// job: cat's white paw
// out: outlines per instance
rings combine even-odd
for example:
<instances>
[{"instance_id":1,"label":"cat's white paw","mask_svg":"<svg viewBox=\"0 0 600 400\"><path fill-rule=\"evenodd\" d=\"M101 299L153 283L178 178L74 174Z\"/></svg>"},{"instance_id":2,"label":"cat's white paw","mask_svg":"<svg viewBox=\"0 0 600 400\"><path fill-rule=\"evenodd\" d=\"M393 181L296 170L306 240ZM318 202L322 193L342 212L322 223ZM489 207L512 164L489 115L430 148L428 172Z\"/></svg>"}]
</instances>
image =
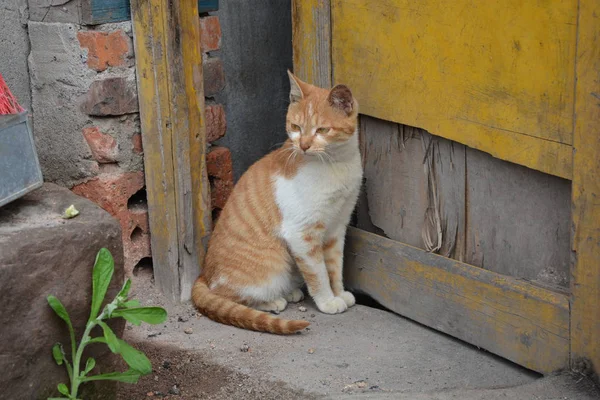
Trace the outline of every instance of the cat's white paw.
<instances>
[{"instance_id":1,"label":"cat's white paw","mask_svg":"<svg viewBox=\"0 0 600 400\"><path fill-rule=\"evenodd\" d=\"M348 307L346 303L342 298L338 297L334 297L330 299L323 302L317 303L317 305L320 311L327 314L336 314L344 312Z\"/></svg>"},{"instance_id":2,"label":"cat's white paw","mask_svg":"<svg viewBox=\"0 0 600 400\"><path fill-rule=\"evenodd\" d=\"M347 306L349 308L355 305L356 301L354 296L351 292L345 291L338 296L343 299Z\"/></svg>"},{"instance_id":3,"label":"cat's white paw","mask_svg":"<svg viewBox=\"0 0 600 400\"><path fill-rule=\"evenodd\" d=\"M284 310L287 306L287 302L284 298L280 298L270 302L265 302L261 303L256 306L256 309L263 311L272 312L279 312Z\"/></svg>"},{"instance_id":4,"label":"cat's white paw","mask_svg":"<svg viewBox=\"0 0 600 400\"><path fill-rule=\"evenodd\" d=\"M285 299L290 303L295 303L299 302L304 299L304 294L302 290L298 288L296 288L289 294L285 296Z\"/></svg>"}]
</instances>

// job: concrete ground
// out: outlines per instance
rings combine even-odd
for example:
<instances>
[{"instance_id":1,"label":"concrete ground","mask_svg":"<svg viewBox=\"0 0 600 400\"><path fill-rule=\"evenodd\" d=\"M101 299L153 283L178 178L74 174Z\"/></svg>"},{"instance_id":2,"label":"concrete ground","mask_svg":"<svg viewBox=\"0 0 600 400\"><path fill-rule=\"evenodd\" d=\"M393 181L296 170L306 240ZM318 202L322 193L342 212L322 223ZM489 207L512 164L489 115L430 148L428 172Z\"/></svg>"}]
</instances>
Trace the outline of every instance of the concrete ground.
<instances>
[{"instance_id":1,"label":"concrete ground","mask_svg":"<svg viewBox=\"0 0 600 400\"><path fill-rule=\"evenodd\" d=\"M130 327L126 330L126 339L132 342L143 343L189 351L216 366L250 378L245 385L263 386L264 382L281 384L298 394L292 398L370 399L465 399L600 399L600 392L587 378L565 375L542 378L538 375L488 353L389 312L358 305L342 314L330 316L318 312L310 301L291 305L280 316L291 319L306 319L312 323L306 332L290 336L279 336L248 331L216 323L197 313L191 305L168 305L151 284L149 274L140 273L134 281L134 295L146 305L163 305L169 310L169 319L165 325ZM247 387L249 394L254 388Z\"/></svg>"}]
</instances>

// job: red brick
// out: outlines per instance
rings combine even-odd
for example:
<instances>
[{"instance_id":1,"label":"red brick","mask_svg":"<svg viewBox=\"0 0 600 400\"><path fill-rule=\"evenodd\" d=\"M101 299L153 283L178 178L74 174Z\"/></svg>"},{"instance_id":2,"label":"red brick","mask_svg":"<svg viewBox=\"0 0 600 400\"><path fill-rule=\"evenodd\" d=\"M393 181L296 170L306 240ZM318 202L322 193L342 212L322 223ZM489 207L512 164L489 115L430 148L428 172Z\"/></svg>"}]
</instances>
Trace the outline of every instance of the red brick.
<instances>
[{"instance_id":1,"label":"red brick","mask_svg":"<svg viewBox=\"0 0 600 400\"><path fill-rule=\"evenodd\" d=\"M211 181L211 195L212 209L223 209L225 205L227 200L233 189L233 182L229 181L224 181L219 179L215 179Z\"/></svg>"},{"instance_id":2,"label":"red brick","mask_svg":"<svg viewBox=\"0 0 600 400\"><path fill-rule=\"evenodd\" d=\"M232 180L233 175L232 168L232 160L230 151L227 147L216 146L211 149L206 158L207 172L208 176L219 178L219 179Z\"/></svg>"},{"instance_id":3,"label":"red brick","mask_svg":"<svg viewBox=\"0 0 600 400\"><path fill-rule=\"evenodd\" d=\"M122 29L110 32L94 31L79 31L77 35L82 48L88 48L87 63L88 67L99 72L105 70L109 67L116 66L124 66L127 57L131 55L131 46L130 39Z\"/></svg>"},{"instance_id":4,"label":"red brick","mask_svg":"<svg viewBox=\"0 0 600 400\"><path fill-rule=\"evenodd\" d=\"M123 77L113 77L95 81L90 86L89 90L84 96L81 107L82 111L88 115L97 116L123 115L138 112L139 108L135 81L127 79Z\"/></svg>"},{"instance_id":5,"label":"red brick","mask_svg":"<svg viewBox=\"0 0 600 400\"><path fill-rule=\"evenodd\" d=\"M101 133L97 127L90 127L86 128L83 128L83 135L90 149L95 160L99 163L112 163L116 162L117 150L117 142L113 137L107 134Z\"/></svg>"},{"instance_id":6,"label":"red brick","mask_svg":"<svg viewBox=\"0 0 600 400\"><path fill-rule=\"evenodd\" d=\"M207 59L203 62L204 86L204 95L208 97L216 94L222 90L225 84L225 78L222 60L220 58L212 57Z\"/></svg>"},{"instance_id":7,"label":"red brick","mask_svg":"<svg viewBox=\"0 0 600 400\"><path fill-rule=\"evenodd\" d=\"M221 42L221 38L222 34L219 19L217 16L209 16L200 18L201 42L201 48L203 52L207 52L217 50L220 48Z\"/></svg>"},{"instance_id":8,"label":"red brick","mask_svg":"<svg viewBox=\"0 0 600 400\"><path fill-rule=\"evenodd\" d=\"M207 143L211 143L219 139L225 135L227 127L226 119L224 109L222 105L218 104L219 105L211 105L206 107L205 112L205 121Z\"/></svg>"},{"instance_id":9,"label":"red brick","mask_svg":"<svg viewBox=\"0 0 600 400\"><path fill-rule=\"evenodd\" d=\"M72 188L72 192L89 199L97 204L119 220L121 226L125 260L125 272L130 276L135 266L142 258L151 256L150 239L147 204L138 204L134 207L128 209L128 200L145 186L143 171L136 172L126 172L111 174L103 174L82 184L77 185Z\"/></svg>"},{"instance_id":10,"label":"red brick","mask_svg":"<svg viewBox=\"0 0 600 400\"><path fill-rule=\"evenodd\" d=\"M133 151L136 153L143 153L142 137L141 134L137 133L132 136Z\"/></svg>"},{"instance_id":11,"label":"red brick","mask_svg":"<svg viewBox=\"0 0 600 400\"><path fill-rule=\"evenodd\" d=\"M211 185L211 200L213 209L222 209L224 206L234 186L231 154L228 148L222 147L214 147L207 155L206 159L207 171Z\"/></svg>"}]
</instances>

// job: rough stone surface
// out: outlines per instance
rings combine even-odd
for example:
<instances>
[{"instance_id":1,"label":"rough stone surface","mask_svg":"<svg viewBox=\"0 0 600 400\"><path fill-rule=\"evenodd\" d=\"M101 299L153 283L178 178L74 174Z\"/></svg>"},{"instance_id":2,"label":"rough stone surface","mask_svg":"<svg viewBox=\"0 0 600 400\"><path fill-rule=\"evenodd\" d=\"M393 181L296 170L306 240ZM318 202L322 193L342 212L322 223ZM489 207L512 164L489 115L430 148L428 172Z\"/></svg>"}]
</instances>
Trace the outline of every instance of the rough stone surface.
<instances>
[{"instance_id":1,"label":"rough stone surface","mask_svg":"<svg viewBox=\"0 0 600 400\"><path fill-rule=\"evenodd\" d=\"M257 160L286 140L285 117L289 100L289 80L286 70L293 68L292 55L292 43L291 2L287 1L261 0L229 0L220 2L218 14L222 30L222 45L219 54L224 64L224 71L227 81L223 90L214 97L218 103L224 104L227 117L228 134L217 143L232 149L234 174L236 180Z\"/></svg>"},{"instance_id":2,"label":"rough stone surface","mask_svg":"<svg viewBox=\"0 0 600 400\"><path fill-rule=\"evenodd\" d=\"M88 67L98 72L106 70L109 67L118 67L126 65L126 60L132 56L132 49L131 40L122 29L110 32L96 31L78 31L78 38L82 48L88 49L87 58L87 63Z\"/></svg>"},{"instance_id":3,"label":"rough stone surface","mask_svg":"<svg viewBox=\"0 0 600 400\"><path fill-rule=\"evenodd\" d=\"M213 147L207 155L206 160L207 172L211 186L211 204L213 209L223 209L228 198L234 186L233 181L232 160L230 150L224 147Z\"/></svg>"},{"instance_id":4,"label":"rough stone surface","mask_svg":"<svg viewBox=\"0 0 600 400\"><path fill-rule=\"evenodd\" d=\"M112 163L116 162L117 148L117 141L111 136L103 133L96 127L83 128L83 135L89 146L95 160L99 163Z\"/></svg>"},{"instance_id":5,"label":"rough stone surface","mask_svg":"<svg viewBox=\"0 0 600 400\"><path fill-rule=\"evenodd\" d=\"M82 134L83 128L98 127L99 131L113 137L117 143L118 153L115 157L119 167L126 171L142 170L143 164L142 155L133 151L132 135L140 132L138 114L133 114L112 118L89 116L81 110L81 103L94 83L101 82L107 77L127 81L126 94L135 90L135 69L131 67L111 67L100 74L88 67L88 50L81 47L78 37L79 26L73 24L28 22L31 45L29 60L33 106L33 129L41 165L45 180L69 187L102 172L108 164L98 164ZM119 23L98 27L98 30L111 28L107 32L121 31L128 35L130 31L130 23ZM92 104L90 108L104 109L103 100L96 97L98 103ZM137 109L137 99L134 104L125 104L125 112ZM109 102L105 99L110 109L117 101Z\"/></svg>"},{"instance_id":6,"label":"rough stone surface","mask_svg":"<svg viewBox=\"0 0 600 400\"><path fill-rule=\"evenodd\" d=\"M124 77L112 77L94 81L91 85L82 102L81 108L83 112L91 116L116 116L138 112L139 108L136 83L134 79L128 79Z\"/></svg>"},{"instance_id":7,"label":"rough stone surface","mask_svg":"<svg viewBox=\"0 0 600 400\"><path fill-rule=\"evenodd\" d=\"M224 88L225 84L225 76L223 68L223 63L220 58L215 57L211 57L204 60L203 64L204 84L204 93L206 97L213 96L219 92Z\"/></svg>"},{"instance_id":8,"label":"rough stone surface","mask_svg":"<svg viewBox=\"0 0 600 400\"><path fill-rule=\"evenodd\" d=\"M88 124L89 118L79 110L79 99L87 90L97 73L86 66L82 50L77 39L77 26L69 24L61 24L34 22L28 24L31 44L31 52L29 56L33 111L33 124L37 150L45 180L68 186L75 181L94 175L97 171L97 162L93 160L88 146L81 133L83 128Z\"/></svg>"},{"instance_id":9,"label":"rough stone surface","mask_svg":"<svg viewBox=\"0 0 600 400\"><path fill-rule=\"evenodd\" d=\"M217 16L208 16L200 18L201 42L201 48L203 52L208 52L220 49L221 41L221 29L219 19Z\"/></svg>"},{"instance_id":10,"label":"rough stone surface","mask_svg":"<svg viewBox=\"0 0 600 400\"><path fill-rule=\"evenodd\" d=\"M13 94L24 108L30 109L31 105L30 92L30 86L27 62L27 56L29 52L29 42L26 23L27 17L27 0L0 0L0 44L0 72L7 84Z\"/></svg>"},{"instance_id":11,"label":"rough stone surface","mask_svg":"<svg viewBox=\"0 0 600 400\"><path fill-rule=\"evenodd\" d=\"M93 201L119 220L121 226L125 260L125 272L130 277L135 266L142 258L151 256L147 202L144 187L144 175L142 171L125 173L118 170L114 172L102 174L97 177L73 187L73 192Z\"/></svg>"},{"instance_id":12,"label":"rough stone surface","mask_svg":"<svg viewBox=\"0 0 600 400\"><path fill-rule=\"evenodd\" d=\"M205 109L205 116L206 138L208 143L211 143L221 138L226 134L227 126L226 118L224 108L220 103L215 105L208 105Z\"/></svg>"},{"instance_id":13,"label":"rough stone surface","mask_svg":"<svg viewBox=\"0 0 600 400\"><path fill-rule=\"evenodd\" d=\"M103 247L109 248L115 259L115 274L106 298L114 297L123 283L123 256L119 223L107 213L91 202L75 195L67 189L46 183L42 188L0 209L0 299L2 306L0 317L0 368L3 372L0 376L1 397L8 399L31 399L57 397L56 383L66 382L65 368L55 365L51 355L51 346L58 341L69 347L69 336L65 325L48 306L46 297L51 294L56 296L66 308L74 325L76 336L80 338L88 318L91 299L91 272L97 252ZM80 211L80 216L65 221L60 216L71 203ZM104 345L92 349L92 355L97 358L110 352ZM118 336L122 335L124 324L119 323L112 326Z\"/></svg>"},{"instance_id":14,"label":"rough stone surface","mask_svg":"<svg viewBox=\"0 0 600 400\"><path fill-rule=\"evenodd\" d=\"M30 17L29 17L31 21L53 23L51 22L74 23L80 23L81 5L81 0L28 0Z\"/></svg>"}]
</instances>

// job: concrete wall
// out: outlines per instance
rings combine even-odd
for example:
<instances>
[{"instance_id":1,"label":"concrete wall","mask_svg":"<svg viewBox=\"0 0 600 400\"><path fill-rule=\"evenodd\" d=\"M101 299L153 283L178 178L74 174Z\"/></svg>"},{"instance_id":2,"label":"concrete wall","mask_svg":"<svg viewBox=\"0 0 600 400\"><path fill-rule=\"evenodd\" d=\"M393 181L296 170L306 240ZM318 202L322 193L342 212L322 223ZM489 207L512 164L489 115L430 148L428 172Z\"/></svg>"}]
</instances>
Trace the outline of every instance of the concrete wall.
<instances>
[{"instance_id":1,"label":"concrete wall","mask_svg":"<svg viewBox=\"0 0 600 400\"><path fill-rule=\"evenodd\" d=\"M220 56L224 63L226 82L225 89L214 98L224 104L227 117L227 135L217 143L229 148L232 154L234 174L236 181L250 165L286 139L285 128L285 115L288 103L289 84L286 69L292 69L292 51L291 2L279 0L229 0L220 2L220 10L215 14L219 16L223 35Z\"/></svg>"},{"instance_id":2,"label":"concrete wall","mask_svg":"<svg viewBox=\"0 0 600 400\"><path fill-rule=\"evenodd\" d=\"M29 76L27 63L27 59L29 52L29 42L27 30L27 23L28 15L27 0L0 0L0 72L3 76L13 94L24 108L30 109L31 102Z\"/></svg>"}]
</instances>

